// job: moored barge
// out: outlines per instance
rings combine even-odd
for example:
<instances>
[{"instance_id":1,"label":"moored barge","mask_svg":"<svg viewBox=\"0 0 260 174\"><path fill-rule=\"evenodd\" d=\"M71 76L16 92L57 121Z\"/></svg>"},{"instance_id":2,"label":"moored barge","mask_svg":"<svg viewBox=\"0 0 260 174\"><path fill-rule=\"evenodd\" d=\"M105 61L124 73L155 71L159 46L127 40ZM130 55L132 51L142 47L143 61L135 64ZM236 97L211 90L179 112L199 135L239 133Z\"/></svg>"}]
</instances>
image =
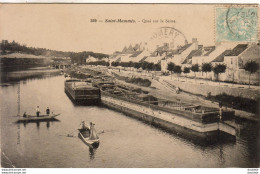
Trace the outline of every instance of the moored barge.
<instances>
[{"instance_id":1,"label":"moored barge","mask_svg":"<svg viewBox=\"0 0 260 174\"><path fill-rule=\"evenodd\" d=\"M90 83L76 79L69 79L71 80L66 80L64 86L65 84L65 92L72 101L77 104L99 104L101 100L101 96L100 89L92 86L91 83Z\"/></svg>"},{"instance_id":2,"label":"moored barge","mask_svg":"<svg viewBox=\"0 0 260 174\"><path fill-rule=\"evenodd\" d=\"M128 115L153 125L161 127L176 133L179 135L198 142L198 143L203 142L212 143L220 140L220 142L224 138L234 141L236 136L236 132L235 128L225 123L225 121L234 119L234 111L230 110L222 110L220 114L219 109L205 107L198 105L191 104L166 100L157 98L149 95L141 94L135 94L131 92L125 92L124 89L117 87L110 89L101 90L102 96L102 103L109 108L113 109L117 111L122 112Z\"/></svg>"}]
</instances>

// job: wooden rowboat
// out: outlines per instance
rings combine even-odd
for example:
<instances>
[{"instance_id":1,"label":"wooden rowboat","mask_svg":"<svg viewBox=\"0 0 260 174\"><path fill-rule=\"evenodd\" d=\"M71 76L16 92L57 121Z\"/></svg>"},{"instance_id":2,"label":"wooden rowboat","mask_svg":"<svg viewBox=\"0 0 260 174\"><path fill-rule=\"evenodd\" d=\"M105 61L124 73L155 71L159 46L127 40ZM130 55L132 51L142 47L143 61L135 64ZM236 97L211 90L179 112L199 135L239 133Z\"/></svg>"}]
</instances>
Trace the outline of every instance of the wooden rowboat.
<instances>
[{"instance_id":1,"label":"wooden rowboat","mask_svg":"<svg viewBox=\"0 0 260 174\"><path fill-rule=\"evenodd\" d=\"M27 115L26 117L22 117L17 120L18 123L23 122L31 122L46 121L53 121L58 119L54 118L58 116L61 114L51 114L49 115L41 115L38 117L35 115Z\"/></svg>"},{"instance_id":2,"label":"wooden rowboat","mask_svg":"<svg viewBox=\"0 0 260 174\"><path fill-rule=\"evenodd\" d=\"M78 136L83 142L92 148L97 148L99 145L99 137L98 137L94 128L94 127L93 123L91 126L90 124L90 128L87 127L79 129L77 130L79 131Z\"/></svg>"}]
</instances>

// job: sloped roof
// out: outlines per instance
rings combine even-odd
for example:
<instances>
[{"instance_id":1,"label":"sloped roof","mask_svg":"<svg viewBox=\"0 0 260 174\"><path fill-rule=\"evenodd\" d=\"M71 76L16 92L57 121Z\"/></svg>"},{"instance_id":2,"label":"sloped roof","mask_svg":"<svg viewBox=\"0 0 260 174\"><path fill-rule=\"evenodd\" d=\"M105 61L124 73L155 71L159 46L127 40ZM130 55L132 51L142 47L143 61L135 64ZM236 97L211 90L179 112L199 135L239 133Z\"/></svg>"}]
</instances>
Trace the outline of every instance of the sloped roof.
<instances>
[{"instance_id":1,"label":"sloped roof","mask_svg":"<svg viewBox=\"0 0 260 174\"><path fill-rule=\"evenodd\" d=\"M130 45L127 50L127 52L134 52L135 50L133 48L131 44Z\"/></svg>"},{"instance_id":2,"label":"sloped roof","mask_svg":"<svg viewBox=\"0 0 260 174\"><path fill-rule=\"evenodd\" d=\"M206 51L208 52L204 54L204 56L208 56L217 48L214 46L210 46L208 47L204 47L204 51Z\"/></svg>"},{"instance_id":3,"label":"sloped roof","mask_svg":"<svg viewBox=\"0 0 260 174\"><path fill-rule=\"evenodd\" d=\"M231 50L225 50L225 51L215 58L212 62L223 62L224 60L224 56L225 56L231 53Z\"/></svg>"},{"instance_id":4,"label":"sloped roof","mask_svg":"<svg viewBox=\"0 0 260 174\"><path fill-rule=\"evenodd\" d=\"M248 44L239 44L234 48L232 49L230 53L225 56L238 56L239 55L248 48Z\"/></svg>"},{"instance_id":5,"label":"sloped roof","mask_svg":"<svg viewBox=\"0 0 260 174\"><path fill-rule=\"evenodd\" d=\"M140 47L140 45L138 44L136 44L133 49L135 50L133 51L137 51Z\"/></svg>"},{"instance_id":6,"label":"sloped roof","mask_svg":"<svg viewBox=\"0 0 260 174\"><path fill-rule=\"evenodd\" d=\"M114 61L116 62L120 62L121 61L121 57L119 57L119 58Z\"/></svg>"},{"instance_id":7,"label":"sloped roof","mask_svg":"<svg viewBox=\"0 0 260 174\"><path fill-rule=\"evenodd\" d=\"M158 47L151 55L151 57L156 57L158 52L159 56L160 55L164 54L163 53L168 51L168 47L166 46L160 46L162 47Z\"/></svg>"},{"instance_id":8,"label":"sloped roof","mask_svg":"<svg viewBox=\"0 0 260 174\"><path fill-rule=\"evenodd\" d=\"M144 62L145 60L148 56L144 56L139 62Z\"/></svg>"},{"instance_id":9,"label":"sloped roof","mask_svg":"<svg viewBox=\"0 0 260 174\"><path fill-rule=\"evenodd\" d=\"M167 55L170 56L177 55L175 54L180 54L191 46L193 44L187 44L177 49L171 50L166 46L162 46L157 48L151 55L153 57L157 56L156 52L157 53L161 56L163 53L167 52Z\"/></svg>"},{"instance_id":10,"label":"sloped roof","mask_svg":"<svg viewBox=\"0 0 260 174\"><path fill-rule=\"evenodd\" d=\"M125 46L122 51L122 52L126 52L127 51L127 47Z\"/></svg>"},{"instance_id":11,"label":"sloped roof","mask_svg":"<svg viewBox=\"0 0 260 174\"><path fill-rule=\"evenodd\" d=\"M187 44L177 49L177 53L174 54L180 54L187 49L193 44L191 43L189 44Z\"/></svg>"},{"instance_id":12,"label":"sloped roof","mask_svg":"<svg viewBox=\"0 0 260 174\"><path fill-rule=\"evenodd\" d=\"M188 56L187 55L186 59L190 59L194 56L201 56L202 54L202 49L203 45L199 45L197 50L192 50Z\"/></svg>"},{"instance_id":13,"label":"sloped roof","mask_svg":"<svg viewBox=\"0 0 260 174\"><path fill-rule=\"evenodd\" d=\"M183 63L181 64L192 64L192 59L185 59Z\"/></svg>"},{"instance_id":14,"label":"sloped roof","mask_svg":"<svg viewBox=\"0 0 260 174\"><path fill-rule=\"evenodd\" d=\"M144 51L137 51L133 53L130 57L136 57Z\"/></svg>"}]
</instances>

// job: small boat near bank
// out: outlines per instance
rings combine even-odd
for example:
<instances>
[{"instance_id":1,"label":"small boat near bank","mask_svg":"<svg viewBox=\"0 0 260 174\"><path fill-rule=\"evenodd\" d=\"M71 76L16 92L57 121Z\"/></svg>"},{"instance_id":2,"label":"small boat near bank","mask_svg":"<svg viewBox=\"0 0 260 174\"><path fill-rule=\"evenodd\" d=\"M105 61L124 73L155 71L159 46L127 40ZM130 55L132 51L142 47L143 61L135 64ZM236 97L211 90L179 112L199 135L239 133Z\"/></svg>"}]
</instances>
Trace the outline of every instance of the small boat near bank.
<instances>
[{"instance_id":1,"label":"small boat near bank","mask_svg":"<svg viewBox=\"0 0 260 174\"><path fill-rule=\"evenodd\" d=\"M26 117L20 116L22 118L18 118L17 123L26 122L32 122L47 121L53 121L58 120L55 118L61 114L50 114L48 115L41 115L38 117L35 115L26 115Z\"/></svg>"},{"instance_id":2,"label":"small boat near bank","mask_svg":"<svg viewBox=\"0 0 260 174\"><path fill-rule=\"evenodd\" d=\"M94 124L90 122L90 127L85 126L85 124L86 123L82 122L82 128L78 129L79 133L78 132L78 136L84 143L92 148L96 148L98 147L100 142L99 137L98 137L94 127Z\"/></svg>"}]
</instances>

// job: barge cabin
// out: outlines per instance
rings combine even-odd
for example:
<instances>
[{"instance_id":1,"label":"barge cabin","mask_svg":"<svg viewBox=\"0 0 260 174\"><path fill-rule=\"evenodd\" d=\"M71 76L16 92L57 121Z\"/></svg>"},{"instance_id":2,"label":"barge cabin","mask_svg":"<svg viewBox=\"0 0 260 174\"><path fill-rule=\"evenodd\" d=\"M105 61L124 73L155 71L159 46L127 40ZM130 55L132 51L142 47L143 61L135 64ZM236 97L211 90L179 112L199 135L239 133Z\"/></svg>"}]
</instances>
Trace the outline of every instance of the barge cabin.
<instances>
[{"instance_id":1,"label":"barge cabin","mask_svg":"<svg viewBox=\"0 0 260 174\"><path fill-rule=\"evenodd\" d=\"M87 82L76 79L65 80L65 92L72 101L77 104L99 104L101 100L101 96L100 89L92 86L92 84Z\"/></svg>"}]
</instances>

